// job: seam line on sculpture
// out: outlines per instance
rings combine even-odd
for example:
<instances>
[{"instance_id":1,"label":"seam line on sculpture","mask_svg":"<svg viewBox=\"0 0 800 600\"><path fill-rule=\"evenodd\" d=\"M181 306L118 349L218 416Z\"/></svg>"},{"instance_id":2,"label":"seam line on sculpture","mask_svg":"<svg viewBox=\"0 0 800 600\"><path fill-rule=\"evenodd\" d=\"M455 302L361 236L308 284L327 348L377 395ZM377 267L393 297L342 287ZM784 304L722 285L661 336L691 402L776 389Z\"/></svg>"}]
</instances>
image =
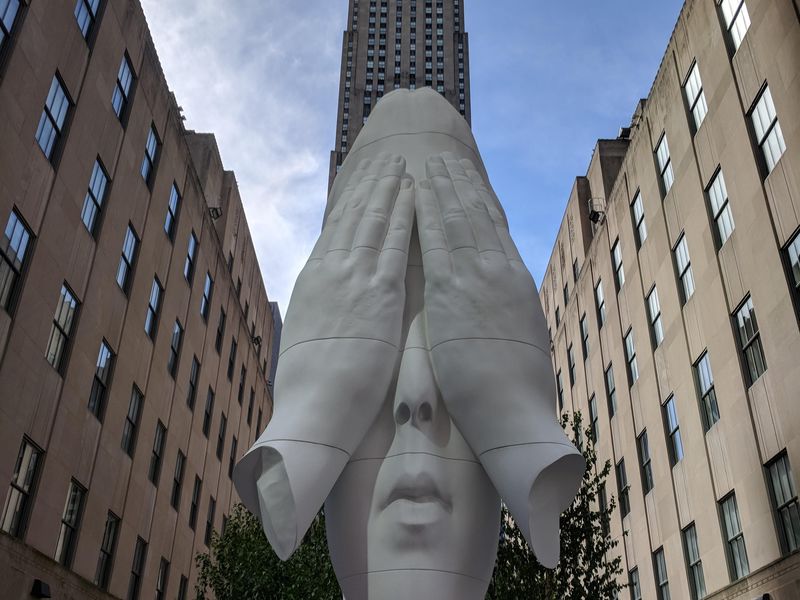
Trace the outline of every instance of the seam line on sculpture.
<instances>
[{"instance_id":1,"label":"seam line on sculpture","mask_svg":"<svg viewBox=\"0 0 800 600\"><path fill-rule=\"evenodd\" d=\"M401 569L387 569L361 572L346 576L342 579L349 579L365 575L383 573L406 572L412 571L433 572L460 576L463 577L484 583L488 583L490 582L473 576L458 572L440 569L424 568L403 568Z\"/></svg>"},{"instance_id":2,"label":"seam line on sculpture","mask_svg":"<svg viewBox=\"0 0 800 600\"><path fill-rule=\"evenodd\" d=\"M506 338L484 337L465 337L461 338L457 338L443 341L431 346L431 351L439 346L452 342L460 341L477 340L502 341L517 343L533 347L549 357L549 352L537 345L532 343L519 340L515 340Z\"/></svg>"},{"instance_id":3,"label":"seam line on sculpture","mask_svg":"<svg viewBox=\"0 0 800 600\"><path fill-rule=\"evenodd\" d=\"M381 460L408 455L424 455L433 457L444 460L463 462L474 464L480 464L478 460L445 457L428 452L402 452L384 456L386 457L375 457L355 458L350 460L348 464L352 464L357 462Z\"/></svg>"},{"instance_id":4,"label":"seam line on sculpture","mask_svg":"<svg viewBox=\"0 0 800 600\"><path fill-rule=\"evenodd\" d=\"M458 250L465 249L471 249L476 250L479 254L492 253L497 253L501 254L506 255L505 251L497 249L478 250L476 246L466 245L464 246L460 246L452 249L444 248L445 247L430 248L422 253L423 256L431 252L436 251L441 251L454 252ZM509 257L509 261L517 259L510 259Z\"/></svg>"},{"instance_id":5,"label":"seam line on sculpture","mask_svg":"<svg viewBox=\"0 0 800 600\"><path fill-rule=\"evenodd\" d=\"M338 450L350 457L351 455L349 452L337 446L329 444L307 440L303 440L290 438L273 438L257 444L257 446L265 446L273 442L292 442L303 443L326 447L333 449Z\"/></svg>"},{"instance_id":6,"label":"seam line on sculpture","mask_svg":"<svg viewBox=\"0 0 800 600\"><path fill-rule=\"evenodd\" d=\"M477 158L477 154L470 144L464 141L459 138L445 132L429 130L422 131L418 131L401 133L395 133L380 137L357 148L353 148L350 152L351 155L356 154L372 145L384 140L394 137L411 136L423 134L438 134L452 139L463 146L468 150Z\"/></svg>"},{"instance_id":7,"label":"seam line on sculpture","mask_svg":"<svg viewBox=\"0 0 800 600\"><path fill-rule=\"evenodd\" d=\"M488 449L480 453L479 456L482 456L490 452L502 449L522 446L537 445L549 444L550 445L558 445L573 448L575 447L569 443L557 442L528 442L524 443L511 444L503 445Z\"/></svg>"},{"instance_id":8,"label":"seam line on sculpture","mask_svg":"<svg viewBox=\"0 0 800 600\"><path fill-rule=\"evenodd\" d=\"M375 338L352 336L334 336L330 337L316 338L309 340L305 340L294 344L281 351L279 355L282 357L285 353L294 348L301 345L317 341L344 340L358 340L379 342L387 345L393 348L397 349L397 346L387 341Z\"/></svg>"}]
</instances>

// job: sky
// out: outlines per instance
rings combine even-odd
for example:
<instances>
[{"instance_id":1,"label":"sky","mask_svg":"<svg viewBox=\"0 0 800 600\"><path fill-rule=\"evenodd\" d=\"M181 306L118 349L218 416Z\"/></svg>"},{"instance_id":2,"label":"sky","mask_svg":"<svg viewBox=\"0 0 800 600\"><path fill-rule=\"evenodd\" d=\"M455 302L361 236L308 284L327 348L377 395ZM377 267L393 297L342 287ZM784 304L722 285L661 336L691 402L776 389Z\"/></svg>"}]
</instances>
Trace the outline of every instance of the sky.
<instances>
[{"instance_id":1,"label":"sky","mask_svg":"<svg viewBox=\"0 0 800 600\"><path fill-rule=\"evenodd\" d=\"M319 234L326 197L330 152L334 146L342 38L347 18L347 0L141 0L168 83L184 110L186 128L215 134L226 169L235 171L268 293L285 314L293 285ZM492 184L507 213L512 235L535 281L541 281L575 176L585 175L597 138L615 138L620 127L628 125L639 98L647 97L684 0L465 0L465 26L469 36L473 130Z\"/></svg>"}]
</instances>

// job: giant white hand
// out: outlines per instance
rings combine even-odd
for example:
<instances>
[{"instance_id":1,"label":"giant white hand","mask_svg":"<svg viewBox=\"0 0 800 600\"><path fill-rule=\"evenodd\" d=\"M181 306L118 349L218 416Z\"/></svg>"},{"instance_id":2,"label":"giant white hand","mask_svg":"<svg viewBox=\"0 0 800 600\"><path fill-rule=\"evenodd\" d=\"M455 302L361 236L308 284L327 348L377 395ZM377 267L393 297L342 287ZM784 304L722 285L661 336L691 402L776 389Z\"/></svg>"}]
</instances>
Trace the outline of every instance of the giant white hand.
<instances>
[{"instance_id":1,"label":"giant white hand","mask_svg":"<svg viewBox=\"0 0 800 600\"><path fill-rule=\"evenodd\" d=\"M571 502L583 472L583 460L566 437L555 417L555 392L546 327L535 284L509 234L508 225L499 205L473 164L447 153L430 157L426 166L428 179L419 183L416 200L417 218L425 278L425 307L427 338L437 382L449 412L489 474L498 491L505 500L542 564L554 567L559 554L558 519L561 511Z\"/></svg>"},{"instance_id":2,"label":"giant white hand","mask_svg":"<svg viewBox=\"0 0 800 600\"><path fill-rule=\"evenodd\" d=\"M405 174L406 162L400 155L383 155L361 162L328 219L309 260L299 276L292 295L282 335L279 366L276 372L274 414L265 432L237 468L236 479L241 498L252 511L259 513L268 539L283 560L294 551L349 458L363 438L386 399L397 365L405 300L405 276L414 210L414 181Z\"/></svg>"}]
</instances>

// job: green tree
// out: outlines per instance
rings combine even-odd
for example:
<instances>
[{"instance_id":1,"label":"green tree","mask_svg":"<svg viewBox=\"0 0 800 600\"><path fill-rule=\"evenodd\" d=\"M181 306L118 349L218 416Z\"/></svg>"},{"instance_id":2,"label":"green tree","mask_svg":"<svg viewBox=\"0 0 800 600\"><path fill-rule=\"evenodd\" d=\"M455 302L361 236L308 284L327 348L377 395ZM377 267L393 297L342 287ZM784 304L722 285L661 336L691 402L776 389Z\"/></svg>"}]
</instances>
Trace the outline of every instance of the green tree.
<instances>
[{"instance_id":1,"label":"green tree","mask_svg":"<svg viewBox=\"0 0 800 600\"><path fill-rule=\"evenodd\" d=\"M573 504L561 517L561 559L555 570L546 569L539 564L507 510L503 507L501 537L495 569L487 597L491 600L582 600L588 598L595 600L612 600L627 586L618 582L622 573L621 558L610 556L620 541L609 536L609 522L616 505L614 497L605 508L599 506L599 498L612 466L609 460L598 469L592 428L582 429L582 415L576 412L573 418L562 416L561 423L585 457L587 465L580 489Z\"/></svg>"},{"instance_id":2,"label":"green tree","mask_svg":"<svg viewBox=\"0 0 800 600\"><path fill-rule=\"evenodd\" d=\"M223 534L213 534L209 554L198 554L196 560L199 570L196 599L201 600L213 597L217 600L309 600L341 600L342 596L331 565L326 539L324 516L322 512L314 521L302 544L289 561L282 563L269 545L258 520L242 505L237 505L227 523Z\"/></svg>"}]
</instances>

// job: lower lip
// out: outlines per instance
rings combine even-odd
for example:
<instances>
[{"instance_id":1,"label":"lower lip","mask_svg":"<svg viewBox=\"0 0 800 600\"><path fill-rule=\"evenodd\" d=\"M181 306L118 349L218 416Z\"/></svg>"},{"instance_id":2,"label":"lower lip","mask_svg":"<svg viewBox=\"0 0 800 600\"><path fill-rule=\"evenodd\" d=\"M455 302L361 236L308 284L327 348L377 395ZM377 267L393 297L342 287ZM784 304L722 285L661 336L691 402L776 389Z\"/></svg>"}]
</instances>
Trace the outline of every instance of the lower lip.
<instances>
[{"instance_id":1,"label":"lower lip","mask_svg":"<svg viewBox=\"0 0 800 600\"><path fill-rule=\"evenodd\" d=\"M397 521L401 524L408 527L423 527L432 525L441 520L448 514L448 512L442 502L434 499L428 500L414 500L401 498L393 502L387 509L392 512Z\"/></svg>"}]
</instances>

